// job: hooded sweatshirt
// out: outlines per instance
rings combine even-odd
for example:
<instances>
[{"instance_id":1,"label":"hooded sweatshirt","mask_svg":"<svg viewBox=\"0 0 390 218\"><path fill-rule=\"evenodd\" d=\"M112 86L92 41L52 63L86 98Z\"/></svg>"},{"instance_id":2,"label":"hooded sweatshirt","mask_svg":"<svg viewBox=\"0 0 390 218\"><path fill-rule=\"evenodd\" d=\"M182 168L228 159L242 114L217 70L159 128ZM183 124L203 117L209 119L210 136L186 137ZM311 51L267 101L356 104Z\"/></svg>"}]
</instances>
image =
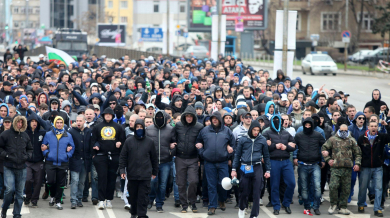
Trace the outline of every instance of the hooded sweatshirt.
<instances>
[{"instance_id":1,"label":"hooded sweatshirt","mask_svg":"<svg viewBox=\"0 0 390 218\"><path fill-rule=\"evenodd\" d=\"M272 101L268 101L265 108L265 114L269 120L270 119L271 119L272 116L275 115L275 111L276 107L274 102ZM272 104L274 108L274 110L272 114L269 113L269 109Z\"/></svg>"},{"instance_id":2,"label":"hooded sweatshirt","mask_svg":"<svg viewBox=\"0 0 390 218\"><path fill-rule=\"evenodd\" d=\"M381 92L377 89L373 90L375 91L379 91L379 96L378 100L375 100L372 93L372 100L366 103L367 104L363 107L365 108L371 106L373 106L375 110L375 114L380 115L380 108L382 105L386 105L387 106L387 104L385 102L381 101ZM387 110L385 114L387 114L388 108L388 106L387 109Z\"/></svg>"},{"instance_id":3,"label":"hooded sweatshirt","mask_svg":"<svg viewBox=\"0 0 390 218\"><path fill-rule=\"evenodd\" d=\"M353 121L353 124L348 127L348 129L351 133L352 137L357 141L361 135L363 135L367 130L367 120L365 120L362 127L360 129L356 124L357 118L360 116L364 116L364 118L366 118L363 112L359 111L355 114L355 116Z\"/></svg>"}]
</instances>

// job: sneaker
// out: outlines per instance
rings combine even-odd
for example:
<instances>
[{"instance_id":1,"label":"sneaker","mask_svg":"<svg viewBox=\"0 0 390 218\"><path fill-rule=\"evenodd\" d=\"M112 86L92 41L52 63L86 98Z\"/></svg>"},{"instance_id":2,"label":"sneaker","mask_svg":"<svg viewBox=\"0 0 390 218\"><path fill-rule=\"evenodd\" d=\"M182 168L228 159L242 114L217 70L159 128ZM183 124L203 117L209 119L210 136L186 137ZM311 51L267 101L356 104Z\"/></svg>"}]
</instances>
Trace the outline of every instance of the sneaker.
<instances>
[{"instance_id":1,"label":"sneaker","mask_svg":"<svg viewBox=\"0 0 390 218\"><path fill-rule=\"evenodd\" d=\"M336 211L337 205L332 205L334 206L330 206L328 210L328 213L331 215Z\"/></svg>"},{"instance_id":2,"label":"sneaker","mask_svg":"<svg viewBox=\"0 0 390 218\"><path fill-rule=\"evenodd\" d=\"M245 218L245 211L243 210L238 210L238 218Z\"/></svg>"},{"instance_id":3,"label":"sneaker","mask_svg":"<svg viewBox=\"0 0 390 218\"><path fill-rule=\"evenodd\" d=\"M87 197L83 197L82 200L82 202L88 202L88 198Z\"/></svg>"},{"instance_id":4,"label":"sneaker","mask_svg":"<svg viewBox=\"0 0 390 218\"><path fill-rule=\"evenodd\" d=\"M54 206L55 203L54 198L51 198L49 204L49 206Z\"/></svg>"},{"instance_id":5,"label":"sneaker","mask_svg":"<svg viewBox=\"0 0 390 218\"><path fill-rule=\"evenodd\" d=\"M329 191L329 187L327 183L326 183L324 187L324 189L325 191Z\"/></svg>"},{"instance_id":6,"label":"sneaker","mask_svg":"<svg viewBox=\"0 0 390 218\"><path fill-rule=\"evenodd\" d=\"M37 202L33 201L34 202L30 202L32 203L31 206L33 208L37 208Z\"/></svg>"},{"instance_id":7,"label":"sneaker","mask_svg":"<svg viewBox=\"0 0 390 218\"><path fill-rule=\"evenodd\" d=\"M299 205L303 205L304 202L303 201L302 196L298 196L299 204Z\"/></svg>"},{"instance_id":8,"label":"sneaker","mask_svg":"<svg viewBox=\"0 0 390 218\"><path fill-rule=\"evenodd\" d=\"M375 195L370 195L368 196L370 200L370 204L374 204L375 199Z\"/></svg>"},{"instance_id":9,"label":"sneaker","mask_svg":"<svg viewBox=\"0 0 390 218\"><path fill-rule=\"evenodd\" d=\"M321 203L323 203L325 200L321 195L320 202Z\"/></svg>"},{"instance_id":10,"label":"sneaker","mask_svg":"<svg viewBox=\"0 0 390 218\"><path fill-rule=\"evenodd\" d=\"M92 198L92 201L93 205L97 205L99 202L99 200L95 198Z\"/></svg>"},{"instance_id":11,"label":"sneaker","mask_svg":"<svg viewBox=\"0 0 390 218\"><path fill-rule=\"evenodd\" d=\"M161 208L163 207L157 207L156 210L158 213L163 213L165 211Z\"/></svg>"},{"instance_id":12,"label":"sneaker","mask_svg":"<svg viewBox=\"0 0 390 218\"><path fill-rule=\"evenodd\" d=\"M345 215L349 215L351 213L345 208L341 208L338 213L339 214Z\"/></svg>"},{"instance_id":13,"label":"sneaker","mask_svg":"<svg viewBox=\"0 0 390 218\"><path fill-rule=\"evenodd\" d=\"M71 209L76 209L77 206L76 203L71 203Z\"/></svg>"},{"instance_id":14,"label":"sneaker","mask_svg":"<svg viewBox=\"0 0 390 218\"><path fill-rule=\"evenodd\" d=\"M313 216L313 215L310 210L304 210L303 214L306 215Z\"/></svg>"},{"instance_id":15,"label":"sneaker","mask_svg":"<svg viewBox=\"0 0 390 218\"><path fill-rule=\"evenodd\" d=\"M364 213L364 207L359 206L358 209L359 214L360 213Z\"/></svg>"},{"instance_id":16,"label":"sneaker","mask_svg":"<svg viewBox=\"0 0 390 218\"><path fill-rule=\"evenodd\" d=\"M104 201L99 201L98 206L99 211L100 210L104 210L105 208Z\"/></svg>"},{"instance_id":17,"label":"sneaker","mask_svg":"<svg viewBox=\"0 0 390 218\"><path fill-rule=\"evenodd\" d=\"M272 203L270 202L265 206L268 207L273 207Z\"/></svg>"},{"instance_id":18,"label":"sneaker","mask_svg":"<svg viewBox=\"0 0 390 218\"><path fill-rule=\"evenodd\" d=\"M131 206L130 204L126 204L124 207L124 209L129 210L130 210Z\"/></svg>"},{"instance_id":19,"label":"sneaker","mask_svg":"<svg viewBox=\"0 0 390 218\"><path fill-rule=\"evenodd\" d=\"M203 201L202 207L204 208L208 208L209 202L205 201Z\"/></svg>"},{"instance_id":20,"label":"sneaker","mask_svg":"<svg viewBox=\"0 0 390 218\"><path fill-rule=\"evenodd\" d=\"M119 191L116 192L116 197L119 198L123 197L122 196L122 192L121 191L117 192Z\"/></svg>"},{"instance_id":21,"label":"sneaker","mask_svg":"<svg viewBox=\"0 0 390 218\"><path fill-rule=\"evenodd\" d=\"M374 214L375 216L379 217L383 217L384 216L381 210L377 210L379 211L375 211Z\"/></svg>"},{"instance_id":22,"label":"sneaker","mask_svg":"<svg viewBox=\"0 0 390 218\"><path fill-rule=\"evenodd\" d=\"M153 202L151 201L150 200L147 206L147 209L151 209L153 205Z\"/></svg>"},{"instance_id":23,"label":"sneaker","mask_svg":"<svg viewBox=\"0 0 390 218\"><path fill-rule=\"evenodd\" d=\"M279 215L279 210L274 210L273 213L275 215Z\"/></svg>"},{"instance_id":24,"label":"sneaker","mask_svg":"<svg viewBox=\"0 0 390 218\"><path fill-rule=\"evenodd\" d=\"M198 211L196 205L197 204L192 204L191 208L193 213L197 213Z\"/></svg>"},{"instance_id":25,"label":"sneaker","mask_svg":"<svg viewBox=\"0 0 390 218\"><path fill-rule=\"evenodd\" d=\"M321 213L319 209L314 209L314 213L317 215L321 215Z\"/></svg>"},{"instance_id":26,"label":"sneaker","mask_svg":"<svg viewBox=\"0 0 390 218\"><path fill-rule=\"evenodd\" d=\"M112 205L111 200L106 200L106 208L108 209L112 209Z\"/></svg>"},{"instance_id":27,"label":"sneaker","mask_svg":"<svg viewBox=\"0 0 390 218\"><path fill-rule=\"evenodd\" d=\"M175 204L173 205L177 208L180 207L180 200L175 200Z\"/></svg>"},{"instance_id":28,"label":"sneaker","mask_svg":"<svg viewBox=\"0 0 390 218\"><path fill-rule=\"evenodd\" d=\"M25 198L27 199L24 200L24 203L27 207L30 203L30 199Z\"/></svg>"},{"instance_id":29,"label":"sneaker","mask_svg":"<svg viewBox=\"0 0 390 218\"><path fill-rule=\"evenodd\" d=\"M156 206L156 200L153 201L153 206Z\"/></svg>"},{"instance_id":30,"label":"sneaker","mask_svg":"<svg viewBox=\"0 0 390 218\"><path fill-rule=\"evenodd\" d=\"M83 205L81 201L78 201L77 203L77 207L83 207Z\"/></svg>"},{"instance_id":31,"label":"sneaker","mask_svg":"<svg viewBox=\"0 0 390 218\"><path fill-rule=\"evenodd\" d=\"M223 211L227 210L226 209L225 202L219 202L219 208Z\"/></svg>"},{"instance_id":32,"label":"sneaker","mask_svg":"<svg viewBox=\"0 0 390 218\"><path fill-rule=\"evenodd\" d=\"M263 202L262 199L260 199L259 204L261 206L263 206Z\"/></svg>"},{"instance_id":33,"label":"sneaker","mask_svg":"<svg viewBox=\"0 0 390 218\"><path fill-rule=\"evenodd\" d=\"M200 203L200 197L201 196L197 195L196 203Z\"/></svg>"},{"instance_id":34,"label":"sneaker","mask_svg":"<svg viewBox=\"0 0 390 218\"><path fill-rule=\"evenodd\" d=\"M63 206L62 208L61 203L57 203L56 206L57 209L59 210L63 210Z\"/></svg>"},{"instance_id":35,"label":"sneaker","mask_svg":"<svg viewBox=\"0 0 390 218\"><path fill-rule=\"evenodd\" d=\"M210 208L208 211L208 215L215 215L215 208Z\"/></svg>"},{"instance_id":36,"label":"sneaker","mask_svg":"<svg viewBox=\"0 0 390 218\"><path fill-rule=\"evenodd\" d=\"M187 207L183 207L181 211L181 213L187 213Z\"/></svg>"},{"instance_id":37,"label":"sneaker","mask_svg":"<svg viewBox=\"0 0 390 218\"><path fill-rule=\"evenodd\" d=\"M227 198L225 202L227 204L232 204L232 202L231 198Z\"/></svg>"},{"instance_id":38,"label":"sneaker","mask_svg":"<svg viewBox=\"0 0 390 218\"><path fill-rule=\"evenodd\" d=\"M6 218L7 217L7 213L6 210L2 209L1 214L1 218Z\"/></svg>"},{"instance_id":39,"label":"sneaker","mask_svg":"<svg viewBox=\"0 0 390 218\"><path fill-rule=\"evenodd\" d=\"M49 196L50 195L46 192L44 192L42 196L42 199L46 200Z\"/></svg>"}]
</instances>

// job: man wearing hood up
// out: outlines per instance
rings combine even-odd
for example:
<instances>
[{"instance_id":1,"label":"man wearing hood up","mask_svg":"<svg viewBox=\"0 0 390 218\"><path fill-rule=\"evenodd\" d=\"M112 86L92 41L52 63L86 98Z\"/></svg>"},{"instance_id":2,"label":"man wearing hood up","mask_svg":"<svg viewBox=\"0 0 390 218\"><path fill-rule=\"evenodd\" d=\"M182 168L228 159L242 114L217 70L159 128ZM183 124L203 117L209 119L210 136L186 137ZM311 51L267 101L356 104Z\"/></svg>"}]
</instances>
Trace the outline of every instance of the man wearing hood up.
<instances>
[{"instance_id":1,"label":"man wearing hood up","mask_svg":"<svg viewBox=\"0 0 390 218\"><path fill-rule=\"evenodd\" d=\"M98 174L98 195L99 201L98 208L102 211L105 207L112 208L111 200L113 199L117 174L116 173L118 168L120 151L125 140L125 135L121 125L113 121L115 114L111 108L106 108L102 114L104 121L95 126L92 131L91 144L93 148L92 152L93 162Z\"/></svg>"},{"instance_id":2,"label":"man wearing hood up","mask_svg":"<svg viewBox=\"0 0 390 218\"><path fill-rule=\"evenodd\" d=\"M176 182L178 186L180 202L182 206L182 212L186 214L188 207L188 201L189 201L193 211L197 213L196 200L197 196L196 195L198 179L198 164L199 160L197 150L195 146L197 137L203 126L202 124L198 123L195 110L192 106L188 106L182 115L180 122L176 123L174 130L174 137L173 141L175 145L176 151L175 168L176 166ZM187 183L188 185L188 199L187 196Z\"/></svg>"},{"instance_id":3,"label":"man wearing hood up","mask_svg":"<svg viewBox=\"0 0 390 218\"><path fill-rule=\"evenodd\" d=\"M388 110L389 110L386 103L382 101L381 100L381 93L378 89L374 89L372 93L372 100L366 103L367 104L363 107L366 108L370 106L374 107L375 111L375 115L376 113L379 117L381 111L385 111L385 113L386 115Z\"/></svg>"},{"instance_id":4,"label":"man wearing hood up","mask_svg":"<svg viewBox=\"0 0 390 218\"><path fill-rule=\"evenodd\" d=\"M158 159L158 174L156 178L151 181L151 187L152 189L149 195L149 210L153 204L153 201L156 200L156 208L157 212L162 213L163 211L164 199L169 176L172 165L172 160L173 152L171 148L171 144L174 137L173 134L174 134L173 127L167 124L168 120L169 122L168 115L163 111L158 111L155 115L153 119L154 125L149 126L146 130L146 136L153 140L157 155Z\"/></svg>"},{"instance_id":5,"label":"man wearing hood up","mask_svg":"<svg viewBox=\"0 0 390 218\"><path fill-rule=\"evenodd\" d=\"M268 101L266 105L265 111L264 115L265 114L269 120L273 117L272 116L276 114L275 111L275 103L272 101Z\"/></svg>"},{"instance_id":6,"label":"man wearing hood up","mask_svg":"<svg viewBox=\"0 0 390 218\"><path fill-rule=\"evenodd\" d=\"M331 174L329 187L330 205L331 205L328 211L329 214L333 214L338 206L340 209L339 214L347 215L351 214L346 210L347 206L349 193L350 192L352 168L354 172L358 171L361 165L361 161L362 157L361 150L357 145L356 141L349 132L347 125L342 125L335 135L325 142L321 148L323 156L326 162L330 164L331 170ZM339 187L342 190L339 198ZM329 156L330 152L333 155Z\"/></svg>"},{"instance_id":7,"label":"man wearing hood up","mask_svg":"<svg viewBox=\"0 0 390 218\"><path fill-rule=\"evenodd\" d=\"M296 160L293 161L298 163L298 172L301 182L301 193L304 203L304 214L310 215L311 213L310 209L311 209L309 197L309 192L310 184L314 185L314 201L313 208L316 215L320 215L319 207L320 203L321 193L321 168L325 166L325 163L322 159L321 151L321 147L325 142L325 137L321 134L313 130L315 129L313 118L309 117L303 121L303 131L297 133L295 137L295 141L297 145L297 153Z\"/></svg>"},{"instance_id":8,"label":"man wearing hood up","mask_svg":"<svg viewBox=\"0 0 390 218\"><path fill-rule=\"evenodd\" d=\"M1 127L3 123L3 119L8 116L9 116L9 108L7 104L6 103L2 103L1 105L0 103L0 127Z\"/></svg>"},{"instance_id":9,"label":"man wearing hood up","mask_svg":"<svg viewBox=\"0 0 390 218\"><path fill-rule=\"evenodd\" d=\"M0 135L0 155L3 160L4 168L4 183L5 189L3 205L2 206L1 217L7 217L7 211L15 194L14 208L13 213L14 217L21 217L21 210L23 202L23 190L25 186L26 178L26 167L25 162L32 157L33 148L29 136L25 131L27 127L27 119L23 116L16 116L13 121L12 128L5 131Z\"/></svg>"},{"instance_id":10,"label":"man wearing hood up","mask_svg":"<svg viewBox=\"0 0 390 218\"><path fill-rule=\"evenodd\" d=\"M274 210L274 215L279 215L280 207L279 191L280 179L282 175L284 182L286 185L286 189L282 203L285 208L285 211L289 214L291 214L290 204L291 204L294 191L295 187L295 180L293 166L290 160L290 152L293 152L295 149L295 143L294 139L290 134L290 133L283 129L281 123L282 120L279 114L271 116L270 123L271 128L267 131L263 131L263 136L267 139L267 143L269 147L270 156L271 162L271 173L272 177L270 178L271 186L271 202L273 206Z\"/></svg>"},{"instance_id":11,"label":"man wearing hood up","mask_svg":"<svg viewBox=\"0 0 390 218\"><path fill-rule=\"evenodd\" d=\"M70 119L68 115L65 110L60 110L60 104L61 106L59 99L56 97L54 97L50 99L49 111L48 111L42 115L42 119L47 120L49 120L53 111L57 111L59 114L64 120L64 124L69 127L70 125Z\"/></svg>"},{"instance_id":12,"label":"man wearing hood up","mask_svg":"<svg viewBox=\"0 0 390 218\"><path fill-rule=\"evenodd\" d=\"M204 111L204 107L202 102L196 102L195 104L195 108L197 119L199 123L203 124L204 116L205 118Z\"/></svg>"},{"instance_id":13,"label":"man wearing hood up","mask_svg":"<svg viewBox=\"0 0 390 218\"><path fill-rule=\"evenodd\" d=\"M271 165L270 163L268 146L265 138L260 133L260 124L256 121L252 121L248 131L245 135L238 140L237 148L235 153L234 160L232 165L233 169L231 174L232 178L237 177L237 170L241 174L240 185L242 188L240 189L239 210L239 218L245 218L245 213L244 209L247 207L248 199L251 190L253 190L253 205L250 217L257 217L259 214L259 202L261 190L263 187L263 174L265 178L269 178ZM263 172L262 158L264 161L266 172Z\"/></svg>"},{"instance_id":14,"label":"man wearing hood up","mask_svg":"<svg viewBox=\"0 0 390 218\"><path fill-rule=\"evenodd\" d=\"M223 125L221 114L217 111L212 114L211 119L211 125L202 129L199 134L196 141L197 142L196 146L199 154L204 160L206 175L208 183L209 205L208 215L214 215L218 204L223 212L226 208L225 203L227 196L226 190L222 189L221 182L223 178L229 176L228 169L228 159L233 156L233 152L236 146L236 141L233 134L229 128Z\"/></svg>"}]
</instances>

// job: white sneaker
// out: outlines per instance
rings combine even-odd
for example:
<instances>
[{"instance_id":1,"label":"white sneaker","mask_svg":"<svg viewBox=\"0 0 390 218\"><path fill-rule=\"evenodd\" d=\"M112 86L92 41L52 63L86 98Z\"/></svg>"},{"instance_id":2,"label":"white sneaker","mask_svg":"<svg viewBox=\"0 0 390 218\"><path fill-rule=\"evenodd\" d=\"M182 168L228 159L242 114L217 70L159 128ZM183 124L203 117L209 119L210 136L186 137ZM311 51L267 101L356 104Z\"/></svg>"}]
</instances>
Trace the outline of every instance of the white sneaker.
<instances>
[{"instance_id":1,"label":"white sneaker","mask_svg":"<svg viewBox=\"0 0 390 218\"><path fill-rule=\"evenodd\" d=\"M337 207L337 205L332 205L334 206L330 206L328 210L328 213L331 215L334 213Z\"/></svg>"},{"instance_id":2,"label":"white sneaker","mask_svg":"<svg viewBox=\"0 0 390 218\"><path fill-rule=\"evenodd\" d=\"M156 206L156 200L154 200L153 205L154 206Z\"/></svg>"},{"instance_id":3,"label":"white sneaker","mask_svg":"<svg viewBox=\"0 0 390 218\"><path fill-rule=\"evenodd\" d=\"M326 200L322 197L320 199L321 204L322 203Z\"/></svg>"},{"instance_id":4,"label":"white sneaker","mask_svg":"<svg viewBox=\"0 0 390 218\"><path fill-rule=\"evenodd\" d=\"M324 189L325 191L329 191L329 187L327 183L326 183L324 187Z\"/></svg>"},{"instance_id":5,"label":"white sneaker","mask_svg":"<svg viewBox=\"0 0 390 218\"><path fill-rule=\"evenodd\" d=\"M123 197L122 196L122 192L121 191L117 192L119 191L116 192L116 197L119 198Z\"/></svg>"},{"instance_id":6,"label":"white sneaker","mask_svg":"<svg viewBox=\"0 0 390 218\"><path fill-rule=\"evenodd\" d=\"M131 206L130 204L126 204L124 207L124 209L129 210L130 210Z\"/></svg>"},{"instance_id":7,"label":"white sneaker","mask_svg":"<svg viewBox=\"0 0 390 218\"><path fill-rule=\"evenodd\" d=\"M106 208L108 209L112 209L112 205L111 200L106 200Z\"/></svg>"},{"instance_id":8,"label":"white sneaker","mask_svg":"<svg viewBox=\"0 0 390 218\"><path fill-rule=\"evenodd\" d=\"M238 218L244 218L245 216L245 210L240 210L239 208L238 214Z\"/></svg>"},{"instance_id":9,"label":"white sneaker","mask_svg":"<svg viewBox=\"0 0 390 218\"><path fill-rule=\"evenodd\" d=\"M349 215L350 213L347 209L343 208L341 208L338 213L339 214L345 215Z\"/></svg>"},{"instance_id":10,"label":"white sneaker","mask_svg":"<svg viewBox=\"0 0 390 218\"><path fill-rule=\"evenodd\" d=\"M259 204L261 206L263 206L263 202L262 199L260 199Z\"/></svg>"},{"instance_id":11,"label":"white sneaker","mask_svg":"<svg viewBox=\"0 0 390 218\"><path fill-rule=\"evenodd\" d=\"M104 201L99 201L98 206L99 211L100 210L104 210L105 206L104 205Z\"/></svg>"}]
</instances>

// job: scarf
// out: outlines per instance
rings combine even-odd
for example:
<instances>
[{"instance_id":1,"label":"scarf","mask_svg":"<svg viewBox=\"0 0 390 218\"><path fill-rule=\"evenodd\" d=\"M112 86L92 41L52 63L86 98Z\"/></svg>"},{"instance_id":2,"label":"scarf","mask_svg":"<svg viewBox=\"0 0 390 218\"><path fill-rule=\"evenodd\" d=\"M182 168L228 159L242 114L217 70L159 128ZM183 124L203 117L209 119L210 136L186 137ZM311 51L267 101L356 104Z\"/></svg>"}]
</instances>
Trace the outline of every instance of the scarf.
<instances>
[{"instance_id":1,"label":"scarf","mask_svg":"<svg viewBox=\"0 0 390 218\"><path fill-rule=\"evenodd\" d=\"M326 108L326 112L329 118L331 119L332 117L332 113L329 112L328 107Z\"/></svg>"},{"instance_id":2,"label":"scarf","mask_svg":"<svg viewBox=\"0 0 390 218\"><path fill-rule=\"evenodd\" d=\"M60 135L63 134L65 129L64 128L60 129L55 128L54 125L53 125L56 135Z\"/></svg>"},{"instance_id":3,"label":"scarf","mask_svg":"<svg viewBox=\"0 0 390 218\"><path fill-rule=\"evenodd\" d=\"M369 141L371 142L371 140L375 140L375 139L377 136L377 134L373 135L370 135L370 133L368 129L366 133L368 134L366 134Z\"/></svg>"},{"instance_id":4,"label":"scarf","mask_svg":"<svg viewBox=\"0 0 390 218\"><path fill-rule=\"evenodd\" d=\"M125 117L126 116L122 116L122 117L118 119L115 114L115 119L114 117L113 121L120 124L125 124L125 120L126 122Z\"/></svg>"},{"instance_id":5,"label":"scarf","mask_svg":"<svg viewBox=\"0 0 390 218\"><path fill-rule=\"evenodd\" d=\"M349 131L342 131L338 130L337 133L340 138L345 139L349 136Z\"/></svg>"}]
</instances>

